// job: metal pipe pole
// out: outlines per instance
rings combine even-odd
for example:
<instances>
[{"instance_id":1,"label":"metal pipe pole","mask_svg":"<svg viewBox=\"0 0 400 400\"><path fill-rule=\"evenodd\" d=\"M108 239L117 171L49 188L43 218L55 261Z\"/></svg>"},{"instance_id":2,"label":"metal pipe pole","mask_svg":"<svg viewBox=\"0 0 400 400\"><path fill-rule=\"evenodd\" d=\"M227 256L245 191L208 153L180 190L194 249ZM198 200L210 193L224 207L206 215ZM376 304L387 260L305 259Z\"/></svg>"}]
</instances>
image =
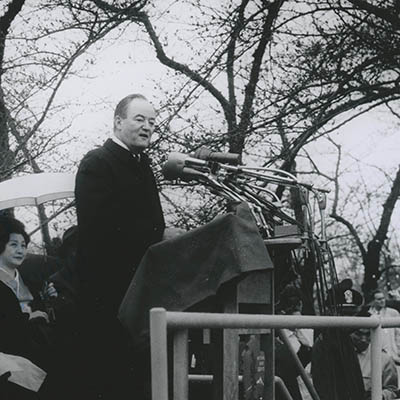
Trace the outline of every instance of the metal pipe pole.
<instances>
[{"instance_id":1,"label":"metal pipe pole","mask_svg":"<svg viewBox=\"0 0 400 400\"><path fill-rule=\"evenodd\" d=\"M174 364L173 368L174 382L174 400L188 400L189 393L188 389L189 385L188 380L188 373L189 369L188 362L188 329L182 329L175 332L173 341L174 343Z\"/></svg>"},{"instance_id":2,"label":"metal pipe pole","mask_svg":"<svg viewBox=\"0 0 400 400\"><path fill-rule=\"evenodd\" d=\"M379 321L379 325L375 328L371 330L371 350L370 348L371 356L371 400L382 400L382 328Z\"/></svg>"},{"instance_id":3,"label":"metal pipe pole","mask_svg":"<svg viewBox=\"0 0 400 400\"><path fill-rule=\"evenodd\" d=\"M283 329L279 329L278 334L281 339L287 347L289 351L292 356L294 361L303 381L305 384L309 392L313 399L314 400L320 400L318 395L301 362Z\"/></svg>"},{"instance_id":4,"label":"metal pipe pole","mask_svg":"<svg viewBox=\"0 0 400 400\"><path fill-rule=\"evenodd\" d=\"M162 308L153 308L150 312L150 331L151 353L151 368L152 380L151 384L152 390L152 400L168 400L168 374L167 351L167 330L166 311Z\"/></svg>"},{"instance_id":5,"label":"metal pipe pole","mask_svg":"<svg viewBox=\"0 0 400 400\"><path fill-rule=\"evenodd\" d=\"M275 384L279 387L282 392L283 396L286 400L293 400L293 399L283 380L280 377L276 376L274 378Z\"/></svg>"},{"instance_id":6,"label":"metal pipe pole","mask_svg":"<svg viewBox=\"0 0 400 400\"><path fill-rule=\"evenodd\" d=\"M400 317L391 317L387 318L381 318L380 320L380 324L382 328L391 328L400 327Z\"/></svg>"},{"instance_id":7,"label":"metal pipe pole","mask_svg":"<svg viewBox=\"0 0 400 400\"><path fill-rule=\"evenodd\" d=\"M331 328L375 328L380 322L372 317L357 317L359 318L347 317L319 316L269 315L243 314L206 313L188 312L167 312L167 321L168 327L175 328L220 328L224 329L253 328L322 328L326 327Z\"/></svg>"}]
</instances>

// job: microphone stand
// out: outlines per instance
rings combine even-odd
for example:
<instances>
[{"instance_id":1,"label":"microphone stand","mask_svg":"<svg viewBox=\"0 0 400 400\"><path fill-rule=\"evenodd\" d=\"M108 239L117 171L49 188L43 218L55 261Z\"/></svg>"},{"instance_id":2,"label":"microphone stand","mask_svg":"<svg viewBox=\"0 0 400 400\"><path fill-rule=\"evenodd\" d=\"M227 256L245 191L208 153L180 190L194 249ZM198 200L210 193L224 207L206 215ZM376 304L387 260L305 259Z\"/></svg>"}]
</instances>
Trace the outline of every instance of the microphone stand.
<instances>
[{"instance_id":1,"label":"microphone stand","mask_svg":"<svg viewBox=\"0 0 400 400\"><path fill-rule=\"evenodd\" d=\"M196 181L208 187L210 191L232 202L247 202L262 237L274 241L275 237L275 228L284 225L284 222L299 227L303 234L297 239L301 239L301 253L293 255L293 263L296 263L300 254L304 263L308 264L307 268L311 268L315 277L315 282L320 313L326 314L328 309L325 303L326 295L329 285L333 286L338 281L333 258L328 246L326 236L325 210L326 206L326 194L329 190L305 183L299 182L295 176L285 171L273 168L259 167L234 166L221 162L198 159L179 153L173 153L167 162L169 169L165 168L164 176L168 179L180 178L187 181ZM283 210L281 201L274 192L265 186L269 184L296 188L299 192L303 217L302 221L298 221ZM315 233L315 213L310 204L310 192L317 199L321 228L320 239Z\"/></svg>"},{"instance_id":2,"label":"microphone stand","mask_svg":"<svg viewBox=\"0 0 400 400\"><path fill-rule=\"evenodd\" d=\"M258 167L235 166L214 161L207 161L178 153L171 153L168 163L178 167L175 176L187 180L196 180L209 187L211 191L230 201L239 202L245 201L250 207L260 229L269 237L273 234L274 226L284 221L300 227L305 233L303 239L307 241L314 238L314 218L309 201L309 192L315 194L319 200L318 205L322 204L323 195L329 190L314 187L309 184L299 182L295 176L286 171L272 168ZM282 185L299 189L303 216L303 222L298 221L282 210L281 200L269 189L255 183L260 180L266 184ZM326 242L324 213L320 206L322 242ZM267 199L264 195L269 196L273 200Z\"/></svg>"}]
</instances>

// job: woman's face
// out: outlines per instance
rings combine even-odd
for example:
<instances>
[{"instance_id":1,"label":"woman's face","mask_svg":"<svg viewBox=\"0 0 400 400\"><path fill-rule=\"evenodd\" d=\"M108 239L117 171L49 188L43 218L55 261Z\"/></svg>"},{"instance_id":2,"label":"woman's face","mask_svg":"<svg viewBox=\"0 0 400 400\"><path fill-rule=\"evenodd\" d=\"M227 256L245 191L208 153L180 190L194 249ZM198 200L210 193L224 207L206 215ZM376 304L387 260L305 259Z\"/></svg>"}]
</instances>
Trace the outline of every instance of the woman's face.
<instances>
[{"instance_id":1,"label":"woman's face","mask_svg":"<svg viewBox=\"0 0 400 400\"><path fill-rule=\"evenodd\" d=\"M27 252L27 248L25 240L23 235L15 233L11 233L8 243L7 243L4 251L0 255L0 264L6 266L10 268L16 268L21 265L25 258Z\"/></svg>"}]
</instances>

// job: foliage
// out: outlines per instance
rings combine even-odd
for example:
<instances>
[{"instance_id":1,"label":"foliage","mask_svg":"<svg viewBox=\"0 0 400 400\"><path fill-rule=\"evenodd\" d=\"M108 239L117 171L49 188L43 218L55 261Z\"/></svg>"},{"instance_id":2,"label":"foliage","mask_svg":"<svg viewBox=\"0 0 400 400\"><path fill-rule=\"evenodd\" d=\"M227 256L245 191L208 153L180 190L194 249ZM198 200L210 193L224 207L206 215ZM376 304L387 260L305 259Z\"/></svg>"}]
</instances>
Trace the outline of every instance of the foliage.
<instances>
[{"instance_id":1,"label":"foliage","mask_svg":"<svg viewBox=\"0 0 400 400\"><path fill-rule=\"evenodd\" d=\"M399 40L397 2L321 1L222 2L217 5L200 2L187 1L186 5L194 17L184 24L191 37L182 35L175 39L181 45L169 46L171 38L163 32L159 36L152 22L157 18L150 12L141 14L138 20L144 27L160 61L181 77L187 77L174 92L175 107L165 107L170 111L168 121L179 119L180 143L186 142L186 151L195 149L199 143L199 127L203 133L204 139L212 148L221 148L227 144L230 151L237 152L290 171L302 166L298 159L310 143L325 135L359 115L383 105L388 105L399 99ZM374 287L378 278L380 256L397 199L398 179L394 177L375 231L367 235L363 245L357 236L357 228L350 231L358 244L366 272L366 291ZM197 117L192 105L209 100L214 119L208 115ZM175 3L171 2L158 17L174 14ZM189 49L190 57L184 58L176 49L182 48ZM333 217L344 223L334 205ZM279 187L278 193L281 197L284 191Z\"/></svg>"},{"instance_id":2,"label":"foliage","mask_svg":"<svg viewBox=\"0 0 400 400\"><path fill-rule=\"evenodd\" d=\"M55 165L62 165L60 153L55 157L57 147L73 141L65 134L73 119L63 120L62 112L71 105L56 97L67 77L82 74L86 63L90 62L90 58L80 59L90 47L123 22L121 17L105 18L97 13L93 6L86 8L88 2L61 2L57 0L48 0L38 3L21 0L9 0L4 9L4 13L0 19L0 181L23 171L37 173L46 169L45 158L53 158L52 170L56 171ZM50 247L50 237L46 223L42 230L44 242ZM39 215L41 222L47 219L44 207L39 207ZM48 125L48 120L58 118L58 124Z\"/></svg>"},{"instance_id":3,"label":"foliage","mask_svg":"<svg viewBox=\"0 0 400 400\"><path fill-rule=\"evenodd\" d=\"M68 123L53 131L45 121L57 114L64 105L55 101L59 86L68 74L79 73L86 67L78 58L85 57L90 62L87 51L95 42L99 49L107 37L130 42L134 52L133 34L147 41L155 57L168 70L162 80L155 83L155 91L162 94L159 101L160 121L156 139L150 151L156 162L158 176L166 153L172 151L191 152L204 145L213 149L240 153L245 163L278 167L331 187L335 196L333 214L337 220L348 221L355 228L351 232L360 234L358 246L368 276L375 274L386 238L397 199L396 165L389 172L392 180L382 191L382 197L376 198L367 189L364 199L360 200L367 214L377 210L369 233L357 215L348 215L350 191L362 194L359 188L344 188L340 174L323 171L308 157L314 143L323 143L324 138L353 119L374 109L388 107L397 118L396 102L399 98L399 57L400 51L398 2L394 0L306 0L222 0L149 1L71 0L66 2L47 0L39 6L25 5L7 37L9 52L4 60L8 65L2 75L3 103L6 107L8 129L0 129L0 152L10 157L2 169L3 177L28 163L35 171L46 157L36 157L55 147L54 137L67 141L64 129ZM179 187L162 180L163 195L170 221L189 228L209 219L222 209L220 199L207 195L203 189L190 185ZM379 235L379 246L374 249L373 266L361 253ZM281 186L276 193L286 201L289 195ZM388 204L383 210L376 207L377 202ZM37 18L44 12L50 16L44 20ZM8 3L13 6L25 3L15 0ZM28 32L24 27L28 21L32 27ZM35 167L31 160L35 158L40 162ZM143 32L140 36L136 35L138 28ZM307 170L311 175L300 175ZM342 230L337 236L345 237Z\"/></svg>"}]
</instances>

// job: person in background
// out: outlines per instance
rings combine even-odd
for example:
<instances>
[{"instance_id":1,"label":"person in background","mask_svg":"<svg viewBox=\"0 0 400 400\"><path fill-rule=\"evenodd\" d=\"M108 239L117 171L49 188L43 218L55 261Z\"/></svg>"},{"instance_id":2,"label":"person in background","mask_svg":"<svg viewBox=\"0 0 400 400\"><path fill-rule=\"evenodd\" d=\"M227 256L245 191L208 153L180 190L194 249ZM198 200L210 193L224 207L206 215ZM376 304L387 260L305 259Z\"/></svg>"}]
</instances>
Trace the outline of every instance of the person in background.
<instances>
[{"instance_id":1,"label":"person in background","mask_svg":"<svg viewBox=\"0 0 400 400\"><path fill-rule=\"evenodd\" d=\"M325 328L320 330L316 335L312 350L311 373L314 386L321 400L363 400L365 393L362 375L360 367L354 347L350 337L350 333L347 329L335 328ZM353 282L349 279L345 279L331 287L328 291L325 303L331 314L336 315L354 316L361 311L364 303L364 299L361 293L352 288Z\"/></svg>"},{"instance_id":2,"label":"person in background","mask_svg":"<svg viewBox=\"0 0 400 400\"><path fill-rule=\"evenodd\" d=\"M29 289L25 284L17 270L24 260L27 253L27 246L30 240L21 222L14 218L7 216L0 216L0 345L0 353L4 354L3 359L8 358L7 363L18 364L19 366L11 375L8 379L15 379L13 373L17 373L22 364L27 370L22 371L25 375L18 381L23 387L16 386L11 382L6 381L3 389L23 398L35 398L30 390L24 389L24 387L31 387L29 382L34 383L40 374L40 381L33 385L38 390L46 375L41 368L46 369L50 364L50 356L46 341L47 337L43 336L42 324L47 325L49 318L46 312L39 309L41 299L39 295ZM47 287L46 296L57 296L56 292L52 286Z\"/></svg>"},{"instance_id":3,"label":"person in background","mask_svg":"<svg viewBox=\"0 0 400 400\"><path fill-rule=\"evenodd\" d=\"M395 309L400 312L400 295L399 288L396 289L388 291L388 298L386 301L386 306L391 308Z\"/></svg>"},{"instance_id":4,"label":"person in background","mask_svg":"<svg viewBox=\"0 0 400 400\"><path fill-rule=\"evenodd\" d=\"M301 392L298 379L300 374L289 350L280 337L277 337L275 341L275 373L282 379L294 400L300 400L303 398ZM305 367L311 362L311 354L313 342L313 329L282 329L283 334L287 337L288 341L304 367ZM283 290L280 296L280 300L277 307L277 311L281 314L288 315L301 315L303 306L301 291L296 287L292 285L288 285ZM283 395L277 389L277 399L284 399Z\"/></svg>"},{"instance_id":5,"label":"person in background","mask_svg":"<svg viewBox=\"0 0 400 400\"><path fill-rule=\"evenodd\" d=\"M383 348L389 356L391 356L396 365L400 365L400 328L384 328L383 331ZM400 317L400 313L396 310L392 308L386 306L386 301L385 294L380 290L375 290L373 293L373 298L371 306L368 311L372 315L378 316L382 318Z\"/></svg>"},{"instance_id":6,"label":"person in background","mask_svg":"<svg viewBox=\"0 0 400 400\"><path fill-rule=\"evenodd\" d=\"M350 335L358 358L363 379L365 391L366 391L366 399L371 399L371 362L370 329L362 329L358 329ZM382 400L390 400L398 398L399 395L398 390L398 377L396 367L393 360L384 348L382 351Z\"/></svg>"},{"instance_id":7,"label":"person in background","mask_svg":"<svg viewBox=\"0 0 400 400\"><path fill-rule=\"evenodd\" d=\"M47 322L49 321L49 317L46 312L42 309L41 295L32 290L27 286L19 273L18 269L26 257L27 251L27 246L30 240L22 222L14 218L6 216L0 216L0 283L4 290L4 286L11 290L18 302L21 312L30 320L41 319ZM45 296L50 297L57 297L57 292L52 284L47 285Z\"/></svg>"},{"instance_id":8,"label":"person in background","mask_svg":"<svg viewBox=\"0 0 400 400\"><path fill-rule=\"evenodd\" d=\"M53 284L57 291L58 295L58 301L57 308L59 312L64 313L62 312L70 313L75 311L79 284L76 268L76 261L77 241L78 235L77 226L75 224L64 231L62 238L61 245L59 246L57 254L58 258L61 262L62 268L50 276L48 280Z\"/></svg>"},{"instance_id":9,"label":"person in background","mask_svg":"<svg viewBox=\"0 0 400 400\"><path fill-rule=\"evenodd\" d=\"M22 278L18 270L25 258L27 253L27 246L30 240L29 235L25 232L23 224L19 221L10 217L0 217L0 281L11 289L18 300L21 308L21 311L28 314L30 319L37 318L42 318L48 321L48 316L45 312L38 309L38 302L41 298L37 292L34 296ZM56 297L57 293L52 284L47 289L47 295Z\"/></svg>"}]
</instances>

